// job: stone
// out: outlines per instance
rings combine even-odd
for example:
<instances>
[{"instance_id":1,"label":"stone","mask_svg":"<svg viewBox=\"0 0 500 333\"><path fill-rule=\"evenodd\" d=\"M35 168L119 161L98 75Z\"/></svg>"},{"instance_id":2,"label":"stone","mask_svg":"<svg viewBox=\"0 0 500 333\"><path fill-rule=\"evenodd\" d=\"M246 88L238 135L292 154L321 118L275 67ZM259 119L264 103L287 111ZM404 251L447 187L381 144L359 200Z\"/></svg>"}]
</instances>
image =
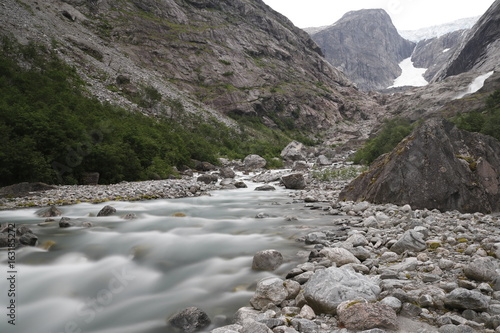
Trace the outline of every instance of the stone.
<instances>
[{"instance_id":1,"label":"stone","mask_svg":"<svg viewBox=\"0 0 500 333\"><path fill-rule=\"evenodd\" d=\"M477 291L473 290L468 290L464 288L458 288L447 294L444 301L445 305L451 308L464 310L468 309L478 311L484 311L488 308L489 302L489 298Z\"/></svg>"},{"instance_id":2,"label":"stone","mask_svg":"<svg viewBox=\"0 0 500 333\"><path fill-rule=\"evenodd\" d=\"M317 165L324 166L330 165L332 164L330 160L324 155L321 155L317 157L316 162Z\"/></svg>"},{"instance_id":3,"label":"stone","mask_svg":"<svg viewBox=\"0 0 500 333\"><path fill-rule=\"evenodd\" d=\"M312 321L307 319L295 318L294 317L291 321L292 327L296 330L301 333L317 333L318 331L318 325Z\"/></svg>"},{"instance_id":4,"label":"stone","mask_svg":"<svg viewBox=\"0 0 500 333\"><path fill-rule=\"evenodd\" d=\"M243 161L245 170L252 171L258 169L264 168L266 166L267 162L265 159L258 155L252 154L247 156L246 156Z\"/></svg>"},{"instance_id":5,"label":"stone","mask_svg":"<svg viewBox=\"0 0 500 333\"><path fill-rule=\"evenodd\" d=\"M310 306L306 304L306 305L303 306L300 311L299 316L305 319L312 320L316 317L316 315L314 311Z\"/></svg>"},{"instance_id":6,"label":"stone","mask_svg":"<svg viewBox=\"0 0 500 333\"><path fill-rule=\"evenodd\" d=\"M32 246L36 246L36 245L38 241L38 237L32 233L26 233L19 237L19 243L23 245Z\"/></svg>"},{"instance_id":7,"label":"stone","mask_svg":"<svg viewBox=\"0 0 500 333\"><path fill-rule=\"evenodd\" d=\"M305 244L321 244L327 241L327 237L325 233L324 232L316 231L317 232L312 232L306 235L305 238Z\"/></svg>"},{"instance_id":8,"label":"stone","mask_svg":"<svg viewBox=\"0 0 500 333\"><path fill-rule=\"evenodd\" d=\"M341 268L333 267L317 271L314 274L305 285L303 294L308 305L312 307L315 313L330 313L335 314L337 310L337 306L344 301L361 298L370 301L376 301L381 290L378 284L373 280L360 274L355 272L352 268L346 266Z\"/></svg>"},{"instance_id":9,"label":"stone","mask_svg":"<svg viewBox=\"0 0 500 333\"><path fill-rule=\"evenodd\" d=\"M500 195L498 178L490 175L500 174L500 155L495 152L500 151L500 142L489 136L461 130L447 120L436 118L431 118L420 125L389 153L381 156L371 164L369 170L352 181L339 195L339 200L355 201L360 200L381 203L392 203L397 205L410 204L413 209L437 209L441 211L477 212L488 213L500 210Z\"/></svg>"},{"instance_id":10,"label":"stone","mask_svg":"<svg viewBox=\"0 0 500 333\"><path fill-rule=\"evenodd\" d=\"M203 329L210 325L211 321L207 314L199 308L193 307L189 307L172 316L167 322L172 326L182 330L184 332L190 333L199 330Z\"/></svg>"},{"instance_id":11,"label":"stone","mask_svg":"<svg viewBox=\"0 0 500 333\"><path fill-rule=\"evenodd\" d=\"M253 258L252 269L257 270L273 271L279 267L283 262L283 257L280 252L276 250L271 249L269 250L263 250L256 253Z\"/></svg>"},{"instance_id":12,"label":"stone","mask_svg":"<svg viewBox=\"0 0 500 333\"><path fill-rule=\"evenodd\" d=\"M241 327L240 333L272 333L274 332L270 329L263 323L251 320L248 320L243 322L242 329Z\"/></svg>"},{"instance_id":13,"label":"stone","mask_svg":"<svg viewBox=\"0 0 500 333\"><path fill-rule=\"evenodd\" d=\"M202 182L208 185L209 184L216 183L218 180L218 176L214 174L204 174L199 176L198 175L197 180L198 182Z\"/></svg>"},{"instance_id":14,"label":"stone","mask_svg":"<svg viewBox=\"0 0 500 333\"><path fill-rule=\"evenodd\" d=\"M396 313L400 311L402 307L402 302L397 298L392 296L388 296L388 297L383 298L379 303L386 305L392 308Z\"/></svg>"},{"instance_id":15,"label":"stone","mask_svg":"<svg viewBox=\"0 0 500 333\"><path fill-rule=\"evenodd\" d=\"M281 177L281 180L286 188L289 189L304 189L306 185L304 177L304 175L300 173L294 173L296 174L292 174Z\"/></svg>"},{"instance_id":16,"label":"stone","mask_svg":"<svg viewBox=\"0 0 500 333\"><path fill-rule=\"evenodd\" d=\"M247 188L248 186L242 181L237 181L239 182L235 182L234 185L237 188Z\"/></svg>"},{"instance_id":17,"label":"stone","mask_svg":"<svg viewBox=\"0 0 500 333\"><path fill-rule=\"evenodd\" d=\"M409 230L404 233L401 238L397 240L397 242L389 249L397 254L401 254L406 251L413 251L417 252L422 251L426 249L426 243L423 238L422 234L413 230Z\"/></svg>"},{"instance_id":18,"label":"stone","mask_svg":"<svg viewBox=\"0 0 500 333\"><path fill-rule=\"evenodd\" d=\"M300 161L305 160L304 145L301 143L297 141L292 141L282 150L280 155L284 160L293 161Z\"/></svg>"},{"instance_id":19,"label":"stone","mask_svg":"<svg viewBox=\"0 0 500 333\"><path fill-rule=\"evenodd\" d=\"M294 161L292 167L292 171L305 171L309 170L309 165L304 161Z\"/></svg>"},{"instance_id":20,"label":"stone","mask_svg":"<svg viewBox=\"0 0 500 333\"><path fill-rule=\"evenodd\" d=\"M353 301L347 301L340 304L337 308L337 313L340 321L347 329L361 331L377 328L382 329L395 330L398 328L397 321L397 315L394 309L384 304L378 303L369 303Z\"/></svg>"},{"instance_id":21,"label":"stone","mask_svg":"<svg viewBox=\"0 0 500 333\"><path fill-rule=\"evenodd\" d=\"M259 186L255 188L255 191L273 191L277 189L274 186L270 185L261 185L263 186Z\"/></svg>"},{"instance_id":22,"label":"stone","mask_svg":"<svg viewBox=\"0 0 500 333\"><path fill-rule=\"evenodd\" d=\"M239 309L238 309L234 316L234 323L237 324L242 325L242 323L246 320L255 320L260 313L261 312L257 310L252 307L243 307Z\"/></svg>"},{"instance_id":23,"label":"stone","mask_svg":"<svg viewBox=\"0 0 500 333\"><path fill-rule=\"evenodd\" d=\"M70 221L71 219L67 217L62 217L59 222L59 227L62 228L67 228L72 226L74 224Z\"/></svg>"},{"instance_id":24,"label":"stone","mask_svg":"<svg viewBox=\"0 0 500 333\"><path fill-rule=\"evenodd\" d=\"M438 332L441 333L474 333L477 331L472 328L472 327L465 325L461 325L447 324L440 327Z\"/></svg>"},{"instance_id":25,"label":"stone","mask_svg":"<svg viewBox=\"0 0 500 333\"><path fill-rule=\"evenodd\" d=\"M116 213L116 209L114 207L107 205L101 209L98 213L97 215L98 217L103 216L109 216L115 213Z\"/></svg>"},{"instance_id":26,"label":"stone","mask_svg":"<svg viewBox=\"0 0 500 333\"><path fill-rule=\"evenodd\" d=\"M261 279L257 284L257 288L253 296L250 301L250 303L255 309L260 310L270 304L275 304L277 305L286 300L288 296L288 292L286 288L282 279L273 277Z\"/></svg>"},{"instance_id":27,"label":"stone","mask_svg":"<svg viewBox=\"0 0 500 333\"><path fill-rule=\"evenodd\" d=\"M299 282L292 280L285 280L284 285L287 290L287 294L288 293L287 299L295 299L295 298L299 293L301 290L301 286Z\"/></svg>"},{"instance_id":28,"label":"stone","mask_svg":"<svg viewBox=\"0 0 500 333\"><path fill-rule=\"evenodd\" d=\"M489 257L479 257L481 258L476 258L468 263L463 269L463 271L466 277L473 280L489 282L494 280L496 278L500 276L496 271L497 268L499 268L498 265L493 258Z\"/></svg>"},{"instance_id":29,"label":"stone","mask_svg":"<svg viewBox=\"0 0 500 333\"><path fill-rule=\"evenodd\" d=\"M219 175L220 173L221 178L235 178L236 175L233 169L226 167L227 168L221 168L219 171Z\"/></svg>"},{"instance_id":30,"label":"stone","mask_svg":"<svg viewBox=\"0 0 500 333\"><path fill-rule=\"evenodd\" d=\"M211 330L210 333L239 333L239 332L242 328L242 326L237 324L231 324L233 325L228 325Z\"/></svg>"},{"instance_id":31,"label":"stone","mask_svg":"<svg viewBox=\"0 0 500 333\"><path fill-rule=\"evenodd\" d=\"M27 183L29 182L24 182L20 183L2 187L0 189L0 198L5 197L13 198L14 197L21 197L29 195L32 192L41 192L50 190L55 189L55 187L41 182Z\"/></svg>"},{"instance_id":32,"label":"stone","mask_svg":"<svg viewBox=\"0 0 500 333\"><path fill-rule=\"evenodd\" d=\"M324 255L325 257L335 263L338 267L351 263L355 264L359 264L361 263L359 259L354 256L351 252L346 249L342 248L325 248L320 251L320 254Z\"/></svg>"},{"instance_id":33,"label":"stone","mask_svg":"<svg viewBox=\"0 0 500 333\"><path fill-rule=\"evenodd\" d=\"M49 207L41 209L35 213L40 217L50 217L61 216L62 212L55 206L53 205Z\"/></svg>"}]
</instances>

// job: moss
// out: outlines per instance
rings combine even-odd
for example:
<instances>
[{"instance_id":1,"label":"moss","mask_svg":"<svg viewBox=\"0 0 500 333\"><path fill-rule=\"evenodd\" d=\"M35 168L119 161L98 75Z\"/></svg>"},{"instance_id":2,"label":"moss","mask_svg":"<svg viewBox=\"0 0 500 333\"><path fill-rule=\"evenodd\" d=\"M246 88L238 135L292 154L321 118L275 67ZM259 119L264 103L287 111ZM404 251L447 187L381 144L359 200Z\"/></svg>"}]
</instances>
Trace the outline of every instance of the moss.
<instances>
[{"instance_id":1,"label":"moss","mask_svg":"<svg viewBox=\"0 0 500 333\"><path fill-rule=\"evenodd\" d=\"M186 214L179 212L172 214L173 217L186 217Z\"/></svg>"},{"instance_id":2,"label":"moss","mask_svg":"<svg viewBox=\"0 0 500 333\"><path fill-rule=\"evenodd\" d=\"M465 238L459 238L458 237L457 242L462 243L466 243L469 241Z\"/></svg>"}]
</instances>

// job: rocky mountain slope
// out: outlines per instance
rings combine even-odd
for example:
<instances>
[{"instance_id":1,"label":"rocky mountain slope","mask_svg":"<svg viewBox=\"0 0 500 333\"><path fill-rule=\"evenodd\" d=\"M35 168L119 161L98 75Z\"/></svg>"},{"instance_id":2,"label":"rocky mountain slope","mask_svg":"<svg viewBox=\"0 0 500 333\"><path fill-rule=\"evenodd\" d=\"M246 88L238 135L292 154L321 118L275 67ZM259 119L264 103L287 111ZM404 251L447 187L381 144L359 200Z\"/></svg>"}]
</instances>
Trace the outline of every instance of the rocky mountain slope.
<instances>
[{"instance_id":1,"label":"rocky mountain slope","mask_svg":"<svg viewBox=\"0 0 500 333\"><path fill-rule=\"evenodd\" d=\"M431 81L438 71L441 70L459 46L466 34L468 30L456 30L458 31L451 32L441 36L422 40L418 42L412 55L411 59L413 63L414 67L427 69L423 76L427 81Z\"/></svg>"},{"instance_id":2,"label":"rocky mountain slope","mask_svg":"<svg viewBox=\"0 0 500 333\"><path fill-rule=\"evenodd\" d=\"M199 0L145 1L110 1L50 0L41 2L20 0L12 3L3 1L0 13L0 25L3 31L24 43L31 41L42 43L56 50L61 57L76 67L88 82L89 92L100 99L153 114L168 114L175 117L175 104L181 102L189 112L214 116L226 122L231 122L227 115L237 118L243 116L252 116L268 127L286 129L300 128L317 131L349 119L376 118L376 102L356 89L344 74L325 61L320 50L307 34L259 0L203 1ZM152 86L163 96L162 102L146 110L139 108L129 96Z\"/></svg>"},{"instance_id":3,"label":"rocky mountain slope","mask_svg":"<svg viewBox=\"0 0 500 333\"><path fill-rule=\"evenodd\" d=\"M490 71L498 69L500 54L500 1L496 0L493 4L468 33L459 47L453 54L450 60L438 74L435 79L438 81L447 77L466 72L472 71L483 74Z\"/></svg>"},{"instance_id":4,"label":"rocky mountain slope","mask_svg":"<svg viewBox=\"0 0 500 333\"><path fill-rule=\"evenodd\" d=\"M391 85L395 79L402 73L398 64L404 59L410 57L414 48L415 44L400 37L388 14L383 9L368 9L349 12L333 25L313 34L312 37L324 52L327 60L333 65L339 68L363 90L374 90L383 89Z\"/></svg>"}]
</instances>

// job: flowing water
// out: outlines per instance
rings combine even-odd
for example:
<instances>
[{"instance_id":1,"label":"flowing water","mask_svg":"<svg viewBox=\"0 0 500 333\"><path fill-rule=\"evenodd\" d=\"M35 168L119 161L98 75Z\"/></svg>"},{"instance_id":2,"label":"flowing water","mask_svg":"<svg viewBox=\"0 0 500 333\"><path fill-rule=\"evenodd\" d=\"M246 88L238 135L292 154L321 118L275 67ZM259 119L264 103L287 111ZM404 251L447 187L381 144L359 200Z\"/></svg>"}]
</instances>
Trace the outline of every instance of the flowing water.
<instances>
[{"instance_id":1,"label":"flowing water","mask_svg":"<svg viewBox=\"0 0 500 333\"><path fill-rule=\"evenodd\" d=\"M15 268L16 272L16 326L8 325L7 309L10 299L6 291L9 287L6 250L0 251L0 259L2 274L0 281L0 304L3 309L0 332L45 333L80 332L105 333L141 333L176 332L166 325L166 318L188 306L197 306L209 314L210 318L230 318L239 307L248 306L256 281L275 274L282 277L287 270L304 260L303 245L294 240L300 231L297 223L286 221L285 216L300 216L304 207L290 202L287 190L281 189L271 192L253 191L257 184L248 183L249 189L215 191L209 196L168 200L158 200L135 202L108 202L118 210L112 217L96 217L97 212L106 204L81 204L60 207L64 216L70 217L77 226L61 229L57 222L43 226L37 226L46 219L35 216L37 209L0 211L0 223L15 223L16 227L27 225L39 236L39 244L55 243L47 250L40 247L27 247L16 250ZM283 253L286 262L275 272L258 272L251 269L252 257L258 250L277 249ZM129 213L136 214L136 219L127 220L122 217ZM268 214L267 218L255 218L258 213ZM307 218L300 217L300 225L307 223ZM92 222L91 228L81 226L85 222Z\"/></svg>"}]
</instances>

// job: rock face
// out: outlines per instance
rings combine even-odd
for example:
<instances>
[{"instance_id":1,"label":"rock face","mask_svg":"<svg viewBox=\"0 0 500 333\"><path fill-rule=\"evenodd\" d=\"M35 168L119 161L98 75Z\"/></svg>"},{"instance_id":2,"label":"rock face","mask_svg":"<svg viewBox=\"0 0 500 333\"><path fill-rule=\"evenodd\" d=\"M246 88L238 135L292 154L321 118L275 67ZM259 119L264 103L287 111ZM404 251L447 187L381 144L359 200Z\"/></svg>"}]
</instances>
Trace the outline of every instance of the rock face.
<instances>
[{"instance_id":1,"label":"rock face","mask_svg":"<svg viewBox=\"0 0 500 333\"><path fill-rule=\"evenodd\" d=\"M441 72L437 74L436 80L441 80L447 77L470 71L474 71L480 73L486 73L498 67L500 56L500 31L499 27L500 23L500 0L496 0L468 33L461 45L454 53L451 59Z\"/></svg>"},{"instance_id":2,"label":"rock face","mask_svg":"<svg viewBox=\"0 0 500 333\"><path fill-rule=\"evenodd\" d=\"M307 33L294 26L292 22L259 0L155 1L91 1L69 0L62 3L50 0L36 7L14 4L0 14L0 26L6 27L17 38L23 41L34 40L50 43L52 37L58 41L67 59L84 68L89 80L94 80L91 72L106 74L108 82L92 82L99 96L126 105L131 103L123 97L147 84L156 87L166 98L152 112L162 112L163 105L169 114L177 112L169 101L177 100L194 113L197 107L191 102L198 101L212 114L219 112L238 116L249 115L258 117L271 127L279 127L282 120L293 119L296 125L309 128L330 125L343 118L342 112L356 111L359 106L356 99L370 99L357 91L343 73L329 64L322 56L322 52ZM120 93L104 88L110 85L119 87ZM344 94L352 94L355 98L346 98Z\"/></svg>"},{"instance_id":3,"label":"rock face","mask_svg":"<svg viewBox=\"0 0 500 333\"><path fill-rule=\"evenodd\" d=\"M424 78L428 81L431 81L438 71L442 69L443 67L453 54L467 34L467 30L460 30L451 32L442 36L429 39L422 40L418 42L412 55L411 59L415 68L427 68L427 70L424 74Z\"/></svg>"},{"instance_id":4,"label":"rock face","mask_svg":"<svg viewBox=\"0 0 500 333\"><path fill-rule=\"evenodd\" d=\"M362 10L349 12L333 25L312 35L313 40L319 45L325 54L325 58L333 65L344 71L350 79L354 81L360 89L367 90L385 89L392 84L394 79L402 73L398 64L404 59L410 57L415 45L414 43L404 39L399 35L388 14L383 9L366 9Z\"/></svg>"},{"instance_id":5,"label":"rock face","mask_svg":"<svg viewBox=\"0 0 500 333\"><path fill-rule=\"evenodd\" d=\"M427 121L417 128L390 153L383 155L373 162L369 170L351 182L340 194L340 199L353 201L362 200L378 203L410 204L414 208L438 209L442 211L453 210L464 212L491 212L500 210L500 142L488 136L459 130L451 123L445 120L435 118Z\"/></svg>"}]
</instances>

